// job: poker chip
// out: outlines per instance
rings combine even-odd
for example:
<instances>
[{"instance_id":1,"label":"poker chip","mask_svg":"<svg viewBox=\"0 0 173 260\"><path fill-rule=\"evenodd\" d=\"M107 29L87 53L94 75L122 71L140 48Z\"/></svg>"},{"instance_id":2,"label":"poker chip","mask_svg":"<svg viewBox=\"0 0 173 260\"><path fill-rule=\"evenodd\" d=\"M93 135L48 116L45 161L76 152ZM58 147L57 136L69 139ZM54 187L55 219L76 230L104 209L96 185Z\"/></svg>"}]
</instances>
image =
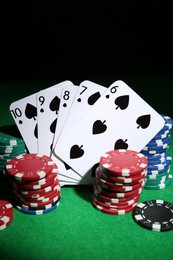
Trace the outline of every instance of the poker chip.
<instances>
[{"instance_id":1,"label":"poker chip","mask_svg":"<svg viewBox=\"0 0 173 260\"><path fill-rule=\"evenodd\" d=\"M92 203L94 207L102 212L109 214L120 215L125 214L133 210L137 203L146 181L145 178L147 171L146 171L148 163L147 158L142 154L132 150L120 149L109 151L100 157L99 165L95 170L95 182L93 186L94 190L92 197Z\"/></svg>"},{"instance_id":2,"label":"poker chip","mask_svg":"<svg viewBox=\"0 0 173 260\"><path fill-rule=\"evenodd\" d=\"M161 189L165 188L172 183L172 174L170 174L166 179L157 183L148 183L145 185L145 189L153 189L151 190Z\"/></svg>"},{"instance_id":3,"label":"poker chip","mask_svg":"<svg viewBox=\"0 0 173 260\"><path fill-rule=\"evenodd\" d=\"M20 155L12 159L5 165L5 169L9 175L13 175L16 179L21 180L38 180L42 178L46 177L53 168L54 164L53 160L49 157L45 155L33 154L23 154L25 155Z\"/></svg>"},{"instance_id":4,"label":"poker chip","mask_svg":"<svg viewBox=\"0 0 173 260\"><path fill-rule=\"evenodd\" d=\"M123 215L130 212L134 209L137 204L138 203L135 203L123 209L111 208L104 207L99 205L98 201L96 199L92 199L93 206L98 210L105 213L115 215Z\"/></svg>"},{"instance_id":5,"label":"poker chip","mask_svg":"<svg viewBox=\"0 0 173 260\"><path fill-rule=\"evenodd\" d=\"M120 149L116 149L118 150L113 150L106 153L101 156L100 161L100 167L103 171L103 172L107 173L111 172L111 174L115 173L116 175L125 176L131 176L140 173L147 168L148 162L146 157L142 154L132 150Z\"/></svg>"},{"instance_id":6,"label":"poker chip","mask_svg":"<svg viewBox=\"0 0 173 260\"><path fill-rule=\"evenodd\" d=\"M0 170L3 170L4 167L8 161L17 156L21 154L26 154L27 152L25 144L23 140L23 139L7 134L3 132L2 133L0 128Z\"/></svg>"},{"instance_id":7,"label":"poker chip","mask_svg":"<svg viewBox=\"0 0 173 260\"><path fill-rule=\"evenodd\" d=\"M169 173L172 160L172 156L170 156L168 152L168 148L170 147L171 142L171 138L170 138L172 130L173 124L173 120L168 116L161 114L161 115L165 121L165 123L163 127L150 141L140 152L146 156L148 160L148 164L146 178L146 182L144 188L145 189L162 189L167 187L172 181L171 175Z\"/></svg>"},{"instance_id":8,"label":"poker chip","mask_svg":"<svg viewBox=\"0 0 173 260\"><path fill-rule=\"evenodd\" d=\"M58 167L53 161L50 157L44 155L34 154L24 154L13 158L6 164L3 170L4 175L8 180L11 186L12 191L14 195L15 201L14 205L16 209L24 213L29 214L35 215L44 214L49 212L58 207L60 200L61 194L60 187L60 183L58 177Z\"/></svg>"},{"instance_id":9,"label":"poker chip","mask_svg":"<svg viewBox=\"0 0 173 260\"><path fill-rule=\"evenodd\" d=\"M13 220L13 208L12 204L5 200L0 200L0 230L2 230L6 228L6 227L10 225Z\"/></svg>"},{"instance_id":10,"label":"poker chip","mask_svg":"<svg viewBox=\"0 0 173 260\"><path fill-rule=\"evenodd\" d=\"M49 208L43 209L39 209L35 210L23 208L19 206L16 207L17 210L22 212L26 214L36 215L40 215L51 212L52 211L58 207L59 206L59 202L57 202L57 203Z\"/></svg>"},{"instance_id":11,"label":"poker chip","mask_svg":"<svg viewBox=\"0 0 173 260\"><path fill-rule=\"evenodd\" d=\"M137 205L134 209L132 213L132 216L135 222L141 226L147 229L154 231L161 232L173 230L173 204L169 202L162 200L148 200L150 201L145 201L138 204Z\"/></svg>"}]
</instances>

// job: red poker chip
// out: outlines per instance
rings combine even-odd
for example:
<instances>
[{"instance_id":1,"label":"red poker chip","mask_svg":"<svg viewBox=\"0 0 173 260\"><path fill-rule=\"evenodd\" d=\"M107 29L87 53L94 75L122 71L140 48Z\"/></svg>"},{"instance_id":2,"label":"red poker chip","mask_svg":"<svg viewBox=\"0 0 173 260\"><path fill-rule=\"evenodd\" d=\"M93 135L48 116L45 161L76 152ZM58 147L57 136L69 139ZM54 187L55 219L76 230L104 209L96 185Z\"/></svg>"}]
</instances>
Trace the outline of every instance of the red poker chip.
<instances>
[{"instance_id":1,"label":"red poker chip","mask_svg":"<svg viewBox=\"0 0 173 260\"><path fill-rule=\"evenodd\" d=\"M100 178L99 182L102 188L105 188L112 191L121 192L128 192L136 190L144 186L145 182L145 181L138 183L134 185L128 186L122 186L114 185L110 185L101 181L101 180Z\"/></svg>"},{"instance_id":2,"label":"red poker chip","mask_svg":"<svg viewBox=\"0 0 173 260\"><path fill-rule=\"evenodd\" d=\"M123 201L120 199L115 199L106 197L101 195L102 194L97 194L97 196L96 196L98 200L99 201L107 205L112 206L126 206L131 205L138 201L140 197L140 195L134 197L134 195L131 199L127 199Z\"/></svg>"},{"instance_id":3,"label":"red poker chip","mask_svg":"<svg viewBox=\"0 0 173 260\"><path fill-rule=\"evenodd\" d=\"M135 194L130 195L132 196L124 197L117 197L115 193L111 194L113 193L108 192L107 194L103 194L102 189L98 186L95 184L94 187L94 193L96 196L97 197L99 196L100 197L107 201L114 203L125 203L135 198L136 197L140 196L140 192L138 195L138 192L135 196Z\"/></svg>"},{"instance_id":4,"label":"red poker chip","mask_svg":"<svg viewBox=\"0 0 173 260\"><path fill-rule=\"evenodd\" d=\"M10 225L13 220L13 208L12 204L5 200L0 200L0 230L2 230L6 228L6 227Z\"/></svg>"},{"instance_id":5,"label":"red poker chip","mask_svg":"<svg viewBox=\"0 0 173 260\"><path fill-rule=\"evenodd\" d=\"M60 189L59 181L57 178L56 181L51 185L45 188L38 190L17 190L13 189L13 191L17 196L25 198L37 198L44 195L45 194L47 194L51 192L56 189Z\"/></svg>"},{"instance_id":6,"label":"red poker chip","mask_svg":"<svg viewBox=\"0 0 173 260\"><path fill-rule=\"evenodd\" d=\"M122 205L118 203L119 204L112 204L104 202L100 200L99 199L99 198L93 195L92 198L93 200L97 202L97 204L103 207L111 209L119 209L117 210L121 209L125 209L129 207L129 206L134 204L138 202L138 199L134 199L133 201L134 202L130 204L126 204Z\"/></svg>"},{"instance_id":7,"label":"red poker chip","mask_svg":"<svg viewBox=\"0 0 173 260\"><path fill-rule=\"evenodd\" d=\"M95 183L97 184L97 188L98 192L108 197L115 198L124 198L134 196L138 196L136 195L141 194L141 193L143 189L143 187L140 188L132 191L124 192L118 192L110 190L111 189L104 188L100 185L98 184L100 183Z\"/></svg>"},{"instance_id":8,"label":"red poker chip","mask_svg":"<svg viewBox=\"0 0 173 260\"><path fill-rule=\"evenodd\" d=\"M100 167L104 173L110 174L114 174L122 176L132 176L142 172L143 170L147 169L148 163L147 157L143 155L143 154L133 150L119 149L115 150L113 150L109 151L101 156L100 159Z\"/></svg>"},{"instance_id":9,"label":"red poker chip","mask_svg":"<svg viewBox=\"0 0 173 260\"><path fill-rule=\"evenodd\" d=\"M49 200L55 196L60 196L60 190L58 189L54 189L53 191L49 192L46 194L43 195L45 196L41 196L36 198L25 198L17 196L16 197L17 201L19 201L23 203L30 202L36 203L39 202L47 202L45 201Z\"/></svg>"},{"instance_id":10,"label":"red poker chip","mask_svg":"<svg viewBox=\"0 0 173 260\"><path fill-rule=\"evenodd\" d=\"M136 182L143 180L147 174L147 170L141 171L143 172L136 174L138 175L134 175L131 177L124 177L113 174L112 175L110 174L106 174L97 167L96 172L96 173L99 172L102 177L106 180L111 182L122 183L122 185L135 183Z\"/></svg>"},{"instance_id":11,"label":"red poker chip","mask_svg":"<svg viewBox=\"0 0 173 260\"><path fill-rule=\"evenodd\" d=\"M58 178L56 174L55 176L57 177L53 177L55 178L49 180L44 183L46 184L34 185L27 186L29 188L25 188L27 187L22 185L20 185L13 181L14 182L11 182L12 189L13 188L16 190L24 190L22 191L36 190L34 191L39 190L45 188L49 186L53 185L53 184Z\"/></svg>"},{"instance_id":12,"label":"red poker chip","mask_svg":"<svg viewBox=\"0 0 173 260\"><path fill-rule=\"evenodd\" d=\"M21 184L21 188L23 189L30 190L34 190L41 189L47 186L49 186L58 175L58 168L55 163L54 166L50 173L44 178L34 181L26 181L25 183Z\"/></svg>"},{"instance_id":13,"label":"red poker chip","mask_svg":"<svg viewBox=\"0 0 173 260\"><path fill-rule=\"evenodd\" d=\"M58 193L57 195L49 199L48 197L47 200L42 202L43 201L33 202L29 202L25 201L24 203L22 203L23 208L24 206L28 206L35 207L35 208L44 206L54 203L54 202L59 200L60 196Z\"/></svg>"},{"instance_id":14,"label":"red poker chip","mask_svg":"<svg viewBox=\"0 0 173 260\"><path fill-rule=\"evenodd\" d=\"M13 176L15 179L20 181L23 180L38 180L42 178L45 178L53 168L54 164L53 160L49 157L45 155L33 154L25 154L16 157L12 159L5 165L5 169L9 175Z\"/></svg>"},{"instance_id":15,"label":"red poker chip","mask_svg":"<svg viewBox=\"0 0 173 260\"><path fill-rule=\"evenodd\" d=\"M100 211L108 214L117 215L122 215L130 212L133 211L134 208L136 207L137 203L133 203L135 204L129 206L129 207L124 208L126 209L114 209L100 206L97 201L97 200L92 199L92 203L95 208Z\"/></svg>"},{"instance_id":16,"label":"red poker chip","mask_svg":"<svg viewBox=\"0 0 173 260\"><path fill-rule=\"evenodd\" d=\"M96 181L98 181L100 185L104 188L106 188L119 191L130 191L141 187L142 185L143 187L143 183L145 179L144 178L137 182L134 182L127 185L127 184L118 183L114 182L110 182L104 179L98 171L96 174Z\"/></svg>"}]
</instances>

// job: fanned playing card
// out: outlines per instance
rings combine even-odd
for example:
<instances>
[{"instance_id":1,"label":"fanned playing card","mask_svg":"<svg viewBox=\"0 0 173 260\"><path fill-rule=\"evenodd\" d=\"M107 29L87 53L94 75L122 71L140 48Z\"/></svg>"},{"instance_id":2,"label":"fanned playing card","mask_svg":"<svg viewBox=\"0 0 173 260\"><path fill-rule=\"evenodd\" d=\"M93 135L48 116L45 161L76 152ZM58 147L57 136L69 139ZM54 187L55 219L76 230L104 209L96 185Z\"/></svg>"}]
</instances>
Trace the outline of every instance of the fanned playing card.
<instances>
[{"instance_id":1,"label":"fanned playing card","mask_svg":"<svg viewBox=\"0 0 173 260\"><path fill-rule=\"evenodd\" d=\"M38 153L46 155L51 156L51 154L53 143L56 128L59 128L59 115L60 111L64 105L64 92L65 92L69 91L68 98L66 93L65 108L67 109L70 98L70 96L74 95L76 91L76 89L71 81L64 81L51 87L40 91L37 94L37 105L38 127Z\"/></svg>"},{"instance_id":2,"label":"fanned playing card","mask_svg":"<svg viewBox=\"0 0 173 260\"><path fill-rule=\"evenodd\" d=\"M37 128L38 130L37 119L37 114L36 97L36 93L33 94L28 96L12 103L9 108L12 116L15 122L28 149L30 153L37 153L38 151L38 133Z\"/></svg>"},{"instance_id":3,"label":"fanned playing card","mask_svg":"<svg viewBox=\"0 0 173 260\"><path fill-rule=\"evenodd\" d=\"M58 125L61 124L59 125L61 126L56 128L55 138L56 142L54 148L56 145L56 149L58 149L58 144L59 144L58 140L61 135L61 139L65 140L71 130L71 129L78 121L91 107L101 96L106 89L105 87L95 83L88 80L84 80L77 88L77 92L73 99L71 106L67 115L66 111L64 116L64 109L60 108L59 112ZM70 179L70 175L73 179L76 179L78 183L83 184L89 183L88 182L88 180L84 179L80 174L75 171L65 162L59 158L55 152L54 154L54 150L53 148L52 158L56 163L59 167L59 172L64 175L69 177ZM94 177L93 175L90 176Z\"/></svg>"},{"instance_id":4,"label":"fanned playing card","mask_svg":"<svg viewBox=\"0 0 173 260\"><path fill-rule=\"evenodd\" d=\"M55 148L54 152L84 178L99 161L100 156L107 151L115 149L126 148L139 151L157 134L164 124L163 118L147 103L124 82L120 80L113 83L103 94L81 119L71 128L66 138L59 137L58 144Z\"/></svg>"}]
</instances>

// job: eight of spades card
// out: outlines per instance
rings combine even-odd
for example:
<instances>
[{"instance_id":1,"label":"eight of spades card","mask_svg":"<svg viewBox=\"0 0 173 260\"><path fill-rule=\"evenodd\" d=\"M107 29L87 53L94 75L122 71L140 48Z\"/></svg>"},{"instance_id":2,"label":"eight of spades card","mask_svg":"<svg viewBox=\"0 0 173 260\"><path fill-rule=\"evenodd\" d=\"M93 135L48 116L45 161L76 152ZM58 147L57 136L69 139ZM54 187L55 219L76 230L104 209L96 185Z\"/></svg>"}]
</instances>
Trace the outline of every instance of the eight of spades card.
<instances>
[{"instance_id":1,"label":"eight of spades card","mask_svg":"<svg viewBox=\"0 0 173 260\"><path fill-rule=\"evenodd\" d=\"M55 154L56 154L82 176L84 176L91 171L92 167L98 163L101 155L110 150L117 149L126 148L139 151L157 134L164 124L163 118L148 104L124 82L120 80L118 80L111 85L88 111L72 128L66 137L66 138L59 137L58 144L55 148Z\"/></svg>"},{"instance_id":2,"label":"eight of spades card","mask_svg":"<svg viewBox=\"0 0 173 260\"><path fill-rule=\"evenodd\" d=\"M102 94L106 89L105 87L90 81L86 80L81 83L78 87L78 89L76 94L74 98L68 114L66 118L66 116L67 112L64 116L64 109L62 108L59 109L58 126L56 129L54 140L56 140L56 142L54 142L54 147L59 145L58 144L58 140L61 135L61 139L66 139L66 134L67 136L71 129L76 123L86 112L100 97ZM67 163L62 160L54 153L54 148L51 156L52 158L59 167L59 172L64 175L70 177L70 176L75 179L77 179L77 183L84 184L88 183L88 180L83 178L83 180L81 175L73 170ZM65 118L66 120L63 119Z\"/></svg>"}]
</instances>

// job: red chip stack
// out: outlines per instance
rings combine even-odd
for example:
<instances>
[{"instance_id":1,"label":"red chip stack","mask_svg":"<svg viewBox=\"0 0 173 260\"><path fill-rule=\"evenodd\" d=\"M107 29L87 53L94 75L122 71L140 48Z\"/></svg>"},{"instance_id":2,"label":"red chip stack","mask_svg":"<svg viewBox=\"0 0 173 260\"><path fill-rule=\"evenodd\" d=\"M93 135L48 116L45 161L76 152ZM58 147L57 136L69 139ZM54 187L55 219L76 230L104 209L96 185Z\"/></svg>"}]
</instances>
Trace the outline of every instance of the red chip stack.
<instances>
[{"instance_id":1,"label":"red chip stack","mask_svg":"<svg viewBox=\"0 0 173 260\"><path fill-rule=\"evenodd\" d=\"M44 155L34 154L26 154L15 157L8 162L6 164L3 171L5 175L9 180L15 197L15 208L23 213L37 215L46 213L51 211L56 208L59 204L60 198L60 186L58 178L58 168L57 166L50 157Z\"/></svg>"},{"instance_id":2,"label":"red chip stack","mask_svg":"<svg viewBox=\"0 0 173 260\"><path fill-rule=\"evenodd\" d=\"M96 178L94 186L94 193L92 197L92 203L95 208L105 213L110 214L121 215L130 212L134 209L138 202L141 193L145 184L145 177L147 173L148 160L143 154L132 150L120 149L112 150L107 152L100 157L99 165L96 170Z\"/></svg>"}]
</instances>

